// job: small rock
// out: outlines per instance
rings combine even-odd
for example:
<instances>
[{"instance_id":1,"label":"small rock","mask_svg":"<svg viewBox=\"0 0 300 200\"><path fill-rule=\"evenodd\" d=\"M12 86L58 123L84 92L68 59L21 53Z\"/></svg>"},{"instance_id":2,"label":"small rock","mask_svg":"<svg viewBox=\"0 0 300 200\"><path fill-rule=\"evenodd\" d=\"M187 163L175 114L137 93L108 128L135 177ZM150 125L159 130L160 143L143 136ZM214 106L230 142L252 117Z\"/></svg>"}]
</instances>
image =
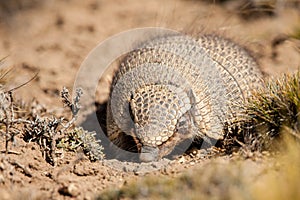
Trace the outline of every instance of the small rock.
<instances>
[{"instance_id":1,"label":"small rock","mask_svg":"<svg viewBox=\"0 0 300 200\"><path fill-rule=\"evenodd\" d=\"M78 187L73 183L69 184L71 185L61 187L58 191L61 195L74 197L78 196L80 193L80 191Z\"/></svg>"},{"instance_id":2,"label":"small rock","mask_svg":"<svg viewBox=\"0 0 300 200\"><path fill-rule=\"evenodd\" d=\"M92 200L92 197L88 195L85 195L83 199L86 200Z\"/></svg>"}]
</instances>

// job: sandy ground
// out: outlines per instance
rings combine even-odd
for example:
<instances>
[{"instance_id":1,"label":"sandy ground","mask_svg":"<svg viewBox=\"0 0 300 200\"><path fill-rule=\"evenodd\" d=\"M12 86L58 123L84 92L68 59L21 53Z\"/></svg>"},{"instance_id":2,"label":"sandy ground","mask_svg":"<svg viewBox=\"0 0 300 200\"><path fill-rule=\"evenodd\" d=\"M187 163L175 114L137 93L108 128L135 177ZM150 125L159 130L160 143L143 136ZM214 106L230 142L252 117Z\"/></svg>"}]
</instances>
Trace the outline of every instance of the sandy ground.
<instances>
[{"instance_id":1,"label":"sandy ground","mask_svg":"<svg viewBox=\"0 0 300 200\"><path fill-rule=\"evenodd\" d=\"M153 27L164 27L187 33L196 34L211 32L229 37L250 49L261 65L263 71L268 75L273 75L277 76L285 72L293 72L300 67L300 40L290 38L276 45L276 41L291 35L300 35L300 9L277 5L274 16L268 16L247 20L241 18L235 3L230 2L222 6L201 1L181 0L150 1L128 0L105 1L101 0L50 0L31 3L25 3L21 6L13 3L0 12L0 58L8 56L3 66L15 66L12 81L8 83L11 88L15 87L28 80L38 72L37 78L15 92L16 96L30 102L34 98L54 112L62 112L62 104L59 97L59 92L64 85L72 89L79 67L87 55L96 45L115 34L134 28ZM9 199L13 196L17 199L25 198L32 199L36 198L45 199L71 199L75 196L79 199L90 199L96 194L110 187L119 187L129 180L142 178L145 173L140 174L131 169L116 170L107 166L107 161L96 162L92 163L78 154L67 152L56 167L50 166L42 157L38 146L32 143L29 144L17 137L16 146L10 148L19 153L6 155L0 154L0 187L1 199ZM180 160L172 161L159 170L150 171L152 173L173 176L185 170L193 165L202 165L209 161L198 157L192 158L187 156L184 163ZM107 98L108 85L104 84L97 99L101 102ZM66 188L74 192L68 195L64 192ZM153 164L152 168L160 168L159 164ZM110 79L109 75L103 78L104 82ZM18 167L16 162L23 165Z\"/></svg>"}]
</instances>

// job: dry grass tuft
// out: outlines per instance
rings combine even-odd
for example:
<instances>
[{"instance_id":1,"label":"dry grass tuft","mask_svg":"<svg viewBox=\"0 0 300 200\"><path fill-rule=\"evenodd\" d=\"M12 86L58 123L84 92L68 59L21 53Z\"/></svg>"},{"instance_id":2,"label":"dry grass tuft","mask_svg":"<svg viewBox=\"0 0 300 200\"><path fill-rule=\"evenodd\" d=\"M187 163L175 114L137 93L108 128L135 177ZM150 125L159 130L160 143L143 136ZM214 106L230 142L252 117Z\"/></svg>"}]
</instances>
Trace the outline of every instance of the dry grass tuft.
<instances>
[{"instance_id":1,"label":"dry grass tuft","mask_svg":"<svg viewBox=\"0 0 300 200\"><path fill-rule=\"evenodd\" d=\"M261 152L267 150L277 150L274 148L276 144L281 142L282 137L287 134L291 135L296 140L300 141L300 72L290 75L285 74L281 78L269 80L262 88L255 92L255 93L246 105L246 110L243 118L234 124L227 130L225 139L222 143L224 149L229 153L230 153L241 146L243 151L257 151Z\"/></svg>"}]
</instances>

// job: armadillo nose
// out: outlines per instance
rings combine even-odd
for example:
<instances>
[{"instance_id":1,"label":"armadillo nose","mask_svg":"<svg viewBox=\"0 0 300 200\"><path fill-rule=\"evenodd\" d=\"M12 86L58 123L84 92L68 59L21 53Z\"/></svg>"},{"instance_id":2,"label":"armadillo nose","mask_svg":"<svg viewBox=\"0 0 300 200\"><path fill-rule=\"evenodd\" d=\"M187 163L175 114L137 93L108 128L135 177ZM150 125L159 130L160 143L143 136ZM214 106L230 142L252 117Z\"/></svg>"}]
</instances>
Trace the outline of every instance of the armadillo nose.
<instances>
[{"instance_id":1,"label":"armadillo nose","mask_svg":"<svg viewBox=\"0 0 300 200\"><path fill-rule=\"evenodd\" d=\"M140 161L142 162L146 162L157 161L159 158L158 154L159 150L158 147L144 146L143 146L141 150L140 157Z\"/></svg>"}]
</instances>

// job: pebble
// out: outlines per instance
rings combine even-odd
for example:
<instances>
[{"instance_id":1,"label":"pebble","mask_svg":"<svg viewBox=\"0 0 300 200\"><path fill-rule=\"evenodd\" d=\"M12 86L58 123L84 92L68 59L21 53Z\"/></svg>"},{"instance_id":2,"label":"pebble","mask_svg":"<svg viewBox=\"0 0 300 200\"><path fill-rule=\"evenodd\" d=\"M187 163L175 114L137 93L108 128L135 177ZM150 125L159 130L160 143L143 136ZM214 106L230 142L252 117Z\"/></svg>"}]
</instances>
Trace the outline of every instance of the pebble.
<instances>
[{"instance_id":1,"label":"pebble","mask_svg":"<svg viewBox=\"0 0 300 200\"><path fill-rule=\"evenodd\" d=\"M61 195L74 197L78 196L80 193L80 191L78 187L73 183L69 184L68 186L64 186L60 188L59 189L58 191Z\"/></svg>"}]
</instances>

